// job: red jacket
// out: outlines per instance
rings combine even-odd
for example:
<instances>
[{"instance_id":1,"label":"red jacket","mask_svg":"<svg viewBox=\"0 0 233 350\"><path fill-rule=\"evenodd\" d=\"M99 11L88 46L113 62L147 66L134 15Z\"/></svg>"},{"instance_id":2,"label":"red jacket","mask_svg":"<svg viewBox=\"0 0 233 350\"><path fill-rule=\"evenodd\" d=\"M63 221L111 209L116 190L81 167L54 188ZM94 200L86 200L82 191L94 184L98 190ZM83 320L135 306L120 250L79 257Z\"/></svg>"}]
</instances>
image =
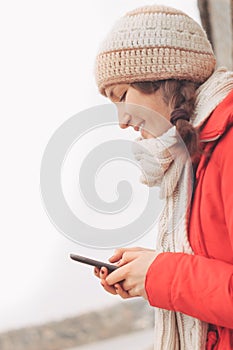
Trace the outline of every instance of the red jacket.
<instances>
[{"instance_id":1,"label":"red jacket","mask_svg":"<svg viewBox=\"0 0 233 350\"><path fill-rule=\"evenodd\" d=\"M212 151L209 160L206 154L202 156L197 168L195 186L189 228L189 240L195 255L190 255L182 253L160 253L150 267L147 273L145 286L149 301L152 306L184 313L209 323L209 329L206 350L233 350L233 344L233 126L233 90L218 106L211 115L200 134L200 139L204 140L203 144L206 151Z\"/></svg>"}]
</instances>

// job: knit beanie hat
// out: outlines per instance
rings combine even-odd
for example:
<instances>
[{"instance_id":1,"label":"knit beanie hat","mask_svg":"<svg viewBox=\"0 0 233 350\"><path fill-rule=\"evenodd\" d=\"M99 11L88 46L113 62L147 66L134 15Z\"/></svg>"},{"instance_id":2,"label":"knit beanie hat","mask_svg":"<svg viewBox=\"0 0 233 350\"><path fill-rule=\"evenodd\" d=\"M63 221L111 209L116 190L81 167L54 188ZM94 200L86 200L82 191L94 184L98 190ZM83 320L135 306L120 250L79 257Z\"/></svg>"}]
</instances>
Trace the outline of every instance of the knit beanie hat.
<instances>
[{"instance_id":1,"label":"knit beanie hat","mask_svg":"<svg viewBox=\"0 0 233 350\"><path fill-rule=\"evenodd\" d=\"M105 95L105 88L113 84L161 80L170 79L187 80L199 83L203 83L212 73L215 67L216 60L210 43L207 38L206 34L199 24L182 11L173 8L160 5L149 6L138 8L128 13L118 21L102 44L99 50L96 61L96 79L97 85L101 94Z\"/></svg>"}]
</instances>

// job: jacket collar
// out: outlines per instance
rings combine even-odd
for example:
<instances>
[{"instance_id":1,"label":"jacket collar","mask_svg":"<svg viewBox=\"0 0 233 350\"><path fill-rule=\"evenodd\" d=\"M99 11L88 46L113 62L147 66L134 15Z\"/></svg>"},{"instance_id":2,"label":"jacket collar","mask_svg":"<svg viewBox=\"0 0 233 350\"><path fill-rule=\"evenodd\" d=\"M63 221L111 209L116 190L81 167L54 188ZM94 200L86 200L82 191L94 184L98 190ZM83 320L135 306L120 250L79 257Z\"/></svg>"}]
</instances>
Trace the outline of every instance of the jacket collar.
<instances>
[{"instance_id":1,"label":"jacket collar","mask_svg":"<svg viewBox=\"0 0 233 350\"><path fill-rule=\"evenodd\" d=\"M219 105L218 105L204 124L200 129L200 141L203 142L208 142L216 140L221 137L228 128L232 125L233 125L233 89Z\"/></svg>"}]
</instances>

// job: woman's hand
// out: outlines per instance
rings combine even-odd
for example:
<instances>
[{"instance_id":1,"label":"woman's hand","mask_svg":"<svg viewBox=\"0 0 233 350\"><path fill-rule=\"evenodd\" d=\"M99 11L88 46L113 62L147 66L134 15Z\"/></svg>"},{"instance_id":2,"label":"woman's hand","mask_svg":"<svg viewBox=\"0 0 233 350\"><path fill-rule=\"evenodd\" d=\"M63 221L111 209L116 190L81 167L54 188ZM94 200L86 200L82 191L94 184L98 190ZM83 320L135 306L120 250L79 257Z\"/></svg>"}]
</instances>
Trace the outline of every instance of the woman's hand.
<instances>
[{"instance_id":1,"label":"woman's hand","mask_svg":"<svg viewBox=\"0 0 233 350\"><path fill-rule=\"evenodd\" d=\"M95 275L101 279L101 284L108 293L120 295L123 299L132 297L141 296L147 299L145 288L145 280L147 271L149 267L158 254L154 250L136 247L132 248L121 248L116 250L114 254L109 260L110 262L115 263L120 268L108 275L108 270L104 267L100 268L102 269L95 268Z\"/></svg>"},{"instance_id":2,"label":"woman's hand","mask_svg":"<svg viewBox=\"0 0 233 350\"><path fill-rule=\"evenodd\" d=\"M130 248L122 248L116 249L113 256L109 258L109 261L112 263L120 263L120 259L121 260L124 253L128 252L145 251L149 251L154 252L154 250L146 248L140 247L134 247Z\"/></svg>"}]
</instances>

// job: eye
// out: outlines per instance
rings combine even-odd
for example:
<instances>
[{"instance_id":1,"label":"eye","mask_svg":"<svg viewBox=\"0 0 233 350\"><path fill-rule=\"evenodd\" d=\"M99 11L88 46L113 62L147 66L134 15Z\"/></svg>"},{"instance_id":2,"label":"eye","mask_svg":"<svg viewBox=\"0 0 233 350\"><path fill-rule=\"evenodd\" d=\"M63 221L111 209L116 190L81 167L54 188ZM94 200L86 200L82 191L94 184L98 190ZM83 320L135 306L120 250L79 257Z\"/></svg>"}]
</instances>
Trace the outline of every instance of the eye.
<instances>
[{"instance_id":1,"label":"eye","mask_svg":"<svg viewBox=\"0 0 233 350\"><path fill-rule=\"evenodd\" d=\"M120 102L124 102L126 97L127 91L127 89L121 96L119 100Z\"/></svg>"}]
</instances>

